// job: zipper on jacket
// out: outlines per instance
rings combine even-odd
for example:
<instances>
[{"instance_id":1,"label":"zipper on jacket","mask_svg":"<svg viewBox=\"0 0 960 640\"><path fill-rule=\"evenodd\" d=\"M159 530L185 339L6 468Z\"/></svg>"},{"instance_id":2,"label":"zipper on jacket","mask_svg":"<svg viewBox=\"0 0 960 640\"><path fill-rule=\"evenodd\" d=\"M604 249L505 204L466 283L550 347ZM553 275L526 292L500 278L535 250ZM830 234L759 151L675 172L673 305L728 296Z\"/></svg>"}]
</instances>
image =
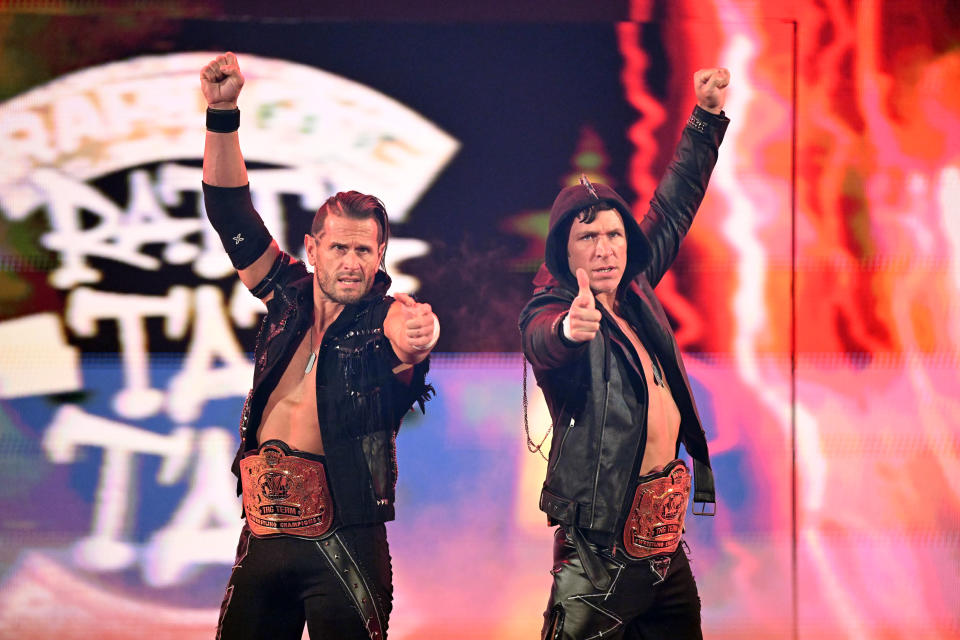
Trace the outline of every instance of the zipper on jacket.
<instances>
[{"instance_id":1,"label":"zipper on jacket","mask_svg":"<svg viewBox=\"0 0 960 640\"><path fill-rule=\"evenodd\" d=\"M558 465L562 452L564 444L570 431L574 428L575 424L575 417L571 416L569 424L567 428L564 433L558 448L556 457L554 463L550 469L551 471L555 470ZM562 410L561 413L562 416Z\"/></svg>"},{"instance_id":2,"label":"zipper on jacket","mask_svg":"<svg viewBox=\"0 0 960 640\"><path fill-rule=\"evenodd\" d=\"M603 369L604 379L604 386L603 409L601 416L600 431L600 435L595 465L595 477L591 502L591 510L590 523L592 527L595 520L597 490L598 492L600 460L602 456L603 436L608 409L608 402L609 394L611 346L609 336L603 333L601 324L601 330L600 334L603 341L604 357Z\"/></svg>"},{"instance_id":3,"label":"zipper on jacket","mask_svg":"<svg viewBox=\"0 0 960 640\"><path fill-rule=\"evenodd\" d=\"M614 531L617 535L621 535L634 497L636 482L639 477L639 473L646 451L646 445L650 397L648 388L645 384L641 421L643 436L641 443L642 447L638 447L621 503L622 503L615 521ZM642 375L646 381L645 373L641 371ZM631 493L631 488L634 488L634 493Z\"/></svg>"},{"instance_id":4,"label":"zipper on jacket","mask_svg":"<svg viewBox=\"0 0 960 640\"><path fill-rule=\"evenodd\" d=\"M602 454L603 438L608 407L609 387L609 380L606 379L604 389L604 399L603 410L601 418L600 436L598 446L597 457L595 467L595 478L591 503L591 516L590 523L591 529L595 519L597 493L598 489L600 460Z\"/></svg>"}]
</instances>

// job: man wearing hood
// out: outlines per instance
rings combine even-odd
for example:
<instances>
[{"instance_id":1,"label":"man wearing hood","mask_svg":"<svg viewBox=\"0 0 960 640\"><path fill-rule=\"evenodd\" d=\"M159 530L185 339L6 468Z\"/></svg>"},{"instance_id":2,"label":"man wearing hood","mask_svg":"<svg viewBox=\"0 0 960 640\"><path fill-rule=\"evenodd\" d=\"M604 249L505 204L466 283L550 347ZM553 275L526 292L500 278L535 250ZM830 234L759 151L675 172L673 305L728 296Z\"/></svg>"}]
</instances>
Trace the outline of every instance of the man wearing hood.
<instances>
[{"instance_id":1,"label":"man wearing hood","mask_svg":"<svg viewBox=\"0 0 960 640\"><path fill-rule=\"evenodd\" d=\"M246 519L238 545L236 562L222 603L217 639L301 639L305 623L312 638L384 640L392 601L391 564L384 523L393 519L396 475L394 440L403 415L419 400L421 408L431 389L425 383L429 354L439 336L439 324L430 307L404 294L385 296L391 281L382 266L390 229L385 208L377 198L353 191L337 193L320 206L303 246L314 271L279 249L252 205L245 164L239 147L237 99L244 81L236 57L229 52L212 60L201 72L201 88L209 106L203 168L203 192L208 216L242 281L268 308L255 344L253 386L242 412L239 450L233 465Z\"/></svg>"},{"instance_id":2,"label":"man wearing hood","mask_svg":"<svg viewBox=\"0 0 960 640\"><path fill-rule=\"evenodd\" d=\"M551 524L560 524L555 534L553 584L542 633L544 640L603 638L700 638L700 600L680 536L692 483L695 506L715 505L715 492L706 441L679 350L666 314L652 291L671 264L701 202L728 122L722 111L730 73L725 69L697 71L693 80L698 103L688 121L673 158L653 196L649 210L639 225L625 201L609 186L582 181L561 191L551 209L544 265L535 279L535 294L519 316L523 351L545 396L554 428L540 507ZM693 460L693 477L678 455L681 442ZM704 507L693 513L712 515Z\"/></svg>"}]
</instances>

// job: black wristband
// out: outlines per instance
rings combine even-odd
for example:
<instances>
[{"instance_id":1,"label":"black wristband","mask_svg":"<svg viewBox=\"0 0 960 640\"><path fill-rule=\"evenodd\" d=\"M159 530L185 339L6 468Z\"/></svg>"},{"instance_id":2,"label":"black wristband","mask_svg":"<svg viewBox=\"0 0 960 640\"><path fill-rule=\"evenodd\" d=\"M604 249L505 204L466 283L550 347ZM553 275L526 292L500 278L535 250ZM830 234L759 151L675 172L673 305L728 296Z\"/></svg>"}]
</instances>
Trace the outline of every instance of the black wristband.
<instances>
[{"instance_id":1,"label":"black wristband","mask_svg":"<svg viewBox=\"0 0 960 640\"><path fill-rule=\"evenodd\" d=\"M282 267L289 262L290 256L284 252L280 251L268 273L257 285L250 289L251 293L256 297L262 299L268 295L273 289L274 283Z\"/></svg>"},{"instance_id":2,"label":"black wristband","mask_svg":"<svg viewBox=\"0 0 960 640\"><path fill-rule=\"evenodd\" d=\"M206 113L206 129L211 132L220 133L230 133L238 130L240 121L240 112L238 108L230 109L215 109L208 107Z\"/></svg>"}]
</instances>

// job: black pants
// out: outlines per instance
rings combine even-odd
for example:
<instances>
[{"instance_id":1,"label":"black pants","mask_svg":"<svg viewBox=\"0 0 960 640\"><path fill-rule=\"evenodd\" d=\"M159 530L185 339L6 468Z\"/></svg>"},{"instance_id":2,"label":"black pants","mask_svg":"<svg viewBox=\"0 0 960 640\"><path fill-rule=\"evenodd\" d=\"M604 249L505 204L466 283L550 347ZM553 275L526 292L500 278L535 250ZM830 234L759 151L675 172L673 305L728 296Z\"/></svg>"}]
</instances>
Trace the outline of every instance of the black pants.
<instances>
[{"instance_id":1,"label":"black pants","mask_svg":"<svg viewBox=\"0 0 960 640\"><path fill-rule=\"evenodd\" d=\"M632 561L614 557L590 544L591 552L596 553L614 581L606 592L596 589L586 576L577 550L560 527L556 533L554 548L554 580L541 637L546 640L590 640L594 638L634 640L703 640L700 625L700 601L695 581L682 545L670 557L669 565L663 578L654 571L649 560Z\"/></svg>"},{"instance_id":2,"label":"black pants","mask_svg":"<svg viewBox=\"0 0 960 640\"><path fill-rule=\"evenodd\" d=\"M378 629L375 640L383 640L386 636L387 619L392 607L392 571L385 526L379 525L340 528L331 538L319 541L285 537L257 538L246 528L242 531L237 551L237 558L221 608L217 640L301 640L305 622L312 640L369 640ZM368 614L379 616L376 626L367 623L361 612L364 608ZM329 561L321 547L326 540L334 544ZM340 567L335 571L331 565L335 552Z\"/></svg>"}]
</instances>

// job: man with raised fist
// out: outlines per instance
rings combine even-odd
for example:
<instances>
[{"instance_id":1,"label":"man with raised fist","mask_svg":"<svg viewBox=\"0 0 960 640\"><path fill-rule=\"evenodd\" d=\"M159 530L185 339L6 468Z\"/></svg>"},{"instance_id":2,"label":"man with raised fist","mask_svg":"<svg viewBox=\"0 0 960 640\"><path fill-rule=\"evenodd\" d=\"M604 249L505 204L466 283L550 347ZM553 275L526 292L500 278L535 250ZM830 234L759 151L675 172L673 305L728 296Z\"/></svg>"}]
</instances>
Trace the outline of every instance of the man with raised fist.
<instances>
[{"instance_id":1,"label":"man with raised fist","mask_svg":"<svg viewBox=\"0 0 960 640\"><path fill-rule=\"evenodd\" d=\"M639 224L625 201L610 187L581 178L581 183L561 190L551 209L544 264L534 281L535 294L520 315L522 348L542 389L554 424L541 505L551 525L559 524L555 534L553 583L542 632L544 640L584 640L588 638L701 639L699 595L680 537L692 484L695 504L716 504L706 440L678 347L666 315L653 290L671 264L701 202L728 122L722 111L730 73L724 68L697 71L693 80L698 103L688 121L673 158L655 192L649 210ZM692 458L693 475L678 454L681 442Z\"/></svg>"},{"instance_id":2,"label":"man with raised fist","mask_svg":"<svg viewBox=\"0 0 960 640\"><path fill-rule=\"evenodd\" d=\"M201 88L208 105L203 171L203 192L207 213L243 283L265 303L268 310L255 344L253 385L241 416L241 443L233 466L246 518L237 551L237 559L222 603L217 639L301 639L305 623L312 638L385 639L392 602L392 573L384 523L394 518L395 438L403 415L418 401L421 408L432 390L425 382L429 354L439 336L439 322L430 307L404 294L385 296L391 282L383 267L390 226L384 206L376 197L351 191L334 194L318 210L303 244L312 275L302 262L280 250L253 207L238 136L239 112L236 105L244 81L236 56L229 52L212 60L201 72Z\"/></svg>"}]
</instances>

